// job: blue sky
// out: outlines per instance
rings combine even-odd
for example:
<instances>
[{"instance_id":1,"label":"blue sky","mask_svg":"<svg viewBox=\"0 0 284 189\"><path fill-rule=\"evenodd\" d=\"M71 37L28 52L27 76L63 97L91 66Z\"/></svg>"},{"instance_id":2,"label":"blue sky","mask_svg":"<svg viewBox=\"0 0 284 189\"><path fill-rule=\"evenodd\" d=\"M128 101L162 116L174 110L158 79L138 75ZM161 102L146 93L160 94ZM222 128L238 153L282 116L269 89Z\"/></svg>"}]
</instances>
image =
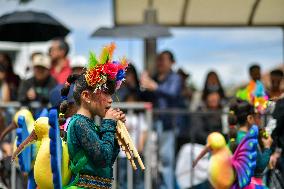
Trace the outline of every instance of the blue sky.
<instances>
[{"instance_id":1,"label":"blue sky","mask_svg":"<svg viewBox=\"0 0 284 189\"><path fill-rule=\"evenodd\" d=\"M226 85L234 84L248 80L247 69L252 62L257 62L266 70L270 69L283 62L283 49L282 51L283 35L281 29L276 28L270 29L267 28L255 29L242 28L238 29L208 29L204 28L200 29L171 28L174 37L160 39L158 42L158 51L168 49L173 51L176 57L177 62L175 68L181 67L187 71L192 75L192 79L199 87L203 85L206 72L212 69L216 70L220 75L222 82ZM116 42L118 47L116 53L116 57L126 56L134 62L140 72L143 68L143 44L142 40L112 39L90 38L91 33L96 29L103 26L113 26L112 0L86 0L82 1L76 0L34 0L30 3L23 5L19 5L16 0L2 0L0 3L0 15L16 10L24 10L31 9L40 11L44 11L52 15L72 30L68 38L72 41L73 45L72 54L79 54L88 55L89 50L93 50L98 53L102 46L112 41Z\"/></svg>"}]
</instances>

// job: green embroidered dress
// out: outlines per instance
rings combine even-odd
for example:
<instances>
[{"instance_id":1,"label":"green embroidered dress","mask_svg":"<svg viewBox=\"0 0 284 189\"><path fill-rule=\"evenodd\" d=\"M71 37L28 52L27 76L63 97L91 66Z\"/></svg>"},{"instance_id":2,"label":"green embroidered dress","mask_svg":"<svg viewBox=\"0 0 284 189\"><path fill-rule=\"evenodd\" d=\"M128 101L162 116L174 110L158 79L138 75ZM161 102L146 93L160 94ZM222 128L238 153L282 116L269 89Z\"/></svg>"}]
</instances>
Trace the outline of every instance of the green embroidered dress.
<instances>
[{"instance_id":1,"label":"green embroidered dress","mask_svg":"<svg viewBox=\"0 0 284 189\"><path fill-rule=\"evenodd\" d=\"M68 125L67 136L67 141L71 164L71 169L73 174L75 178L71 185L74 185L68 188L77 188L81 187L88 188L111 188L111 183L113 176L113 169L112 167L118 154L120 150L119 146L115 137L116 127L116 123L114 120L106 119L102 120L101 126L96 125L94 121L87 117L79 114L75 114L71 119Z\"/></svg>"}]
</instances>

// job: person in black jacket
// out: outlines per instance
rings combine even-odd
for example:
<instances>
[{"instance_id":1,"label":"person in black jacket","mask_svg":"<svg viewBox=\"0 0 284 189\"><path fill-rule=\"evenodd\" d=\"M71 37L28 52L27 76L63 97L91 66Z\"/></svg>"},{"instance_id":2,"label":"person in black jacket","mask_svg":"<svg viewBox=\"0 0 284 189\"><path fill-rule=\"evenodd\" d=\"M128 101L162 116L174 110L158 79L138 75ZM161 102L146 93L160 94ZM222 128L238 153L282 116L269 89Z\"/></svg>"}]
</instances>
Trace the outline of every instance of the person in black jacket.
<instances>
[{"instance_id":1,"label":"person in black jacket","mask_svg":"<svg viewBox=\"0 0 284 189\"><path fill-rule=\"evenodd\" d=\"M208 94L206 99L205 104L203 104L198 108L198 112L203 113L201 114L196 114L196 115L192 117L191 138L192 142L204 145L206 144L207 137L210 133L214 132L218 132L222 133L222 122L221 113L222 111L221 98L218 92L212 92Z\"/></svg>"},{"instance_id":2,"label":"person in black jacket","mask_svg":"<svg viewBox=\"0 0 284 189\"><path fill-rule=\"evenodd\" d=\"M275 149L273 154L271 156L270 163L270 167L273 168L278 168L281 172L283 177L284 175L284 151L283 153L284 147L284 97L276 102L276 105L274 111L272 115L275 120L276 118L276 128L274 129L272 133L272 137L274 142Z\"/></svg>"},{"instance_id":3,"label":"person in black jacket","mask_svg":"<svg viewBox=\"0 0 284 189\"><path fill-rule=\"evenodd\" d=\"M50 75L50 71L51 63L49 57L45 55L41 54L38 54L33 57L32 62L33 66L34 76L29 79L22 81L19 88L18 95L18 100L22 103L29 103L35 101L37 101L46 104L49 102L49 91L57 85L56 80Z\"/></svg>"}]
</instances>

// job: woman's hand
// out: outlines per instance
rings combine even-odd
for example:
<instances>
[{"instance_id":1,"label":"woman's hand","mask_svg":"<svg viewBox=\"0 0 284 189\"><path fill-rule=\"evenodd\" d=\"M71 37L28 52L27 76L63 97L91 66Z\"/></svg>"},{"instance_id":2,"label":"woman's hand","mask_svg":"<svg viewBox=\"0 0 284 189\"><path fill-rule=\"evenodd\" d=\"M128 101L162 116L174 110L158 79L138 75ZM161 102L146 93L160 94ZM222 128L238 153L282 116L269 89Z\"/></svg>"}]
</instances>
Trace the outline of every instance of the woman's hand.
<instances>
[{"instance_id":1,"label":"woman's hand","mask_svg":"<svg viewBox=\"0 0 284 189\"><path fill-rule=\"evenodd\" d=\"M120 116L121 117L119 112L116 110L112 108L110 108L106 113L105 117L103 118L106 119L111 119L116 121L120 120Z\"/></svg>"},{"instance_id":2,"label":"woman's hand","mask_svg":"<svg viewBox=\"0 0 284 189\"><path fill-rule=\"evenodd\" d=\"M270 148L272 144L273 140L269 134L267 138L262 137L261 139L263 143L265 149L266 148Z\"/></svg>"},{"instance_id":3,"label":"woman's hand","mask_svg":"<svg viewBox=\"0 0 284 189\"><path fill-rule=\"evenodd\" d=\"M106 113L104 120L105 119L111 119L116 121L121 120L123 122L127 121L126 120L126 116L120 109L116 109L110 108Z\"/></svg>"},{"instance_id":4,"label":"woman's hand","mask_svg":"<svg viewBox=\"0 0 284 189\"><path fill-rule=\"evenodd\" d=\"M142 73L140 83L141 87L145 89L150 91L154 91L157 90L158 86L158 85L154 80L150 78L149 74L147 72L143 72L145 73Z\"/></svg>"},{"instance_id":5,"label":"woman's hand","mask_svg":"<svg viewBox=\"0 0 284 189\"><path fill-rule=\"evenodd\" d=\"M126 115L124 114L125 113L120 110L121 109L116 109L116 110L120 115L120 116L119 120L125 123L126 121Z\"/></svg>"},{"instance_id":6,"label":"woman's hand","mask_svg":"<svg viewBox=\"0 0 284 189\"><path fill-rule=\"evenodd\" d=\"M281 154L278 152L274 152L270 157L269 167L270 169L274 169L276 165L277 161L279 158Z\"/></svg>"}]
</instances>

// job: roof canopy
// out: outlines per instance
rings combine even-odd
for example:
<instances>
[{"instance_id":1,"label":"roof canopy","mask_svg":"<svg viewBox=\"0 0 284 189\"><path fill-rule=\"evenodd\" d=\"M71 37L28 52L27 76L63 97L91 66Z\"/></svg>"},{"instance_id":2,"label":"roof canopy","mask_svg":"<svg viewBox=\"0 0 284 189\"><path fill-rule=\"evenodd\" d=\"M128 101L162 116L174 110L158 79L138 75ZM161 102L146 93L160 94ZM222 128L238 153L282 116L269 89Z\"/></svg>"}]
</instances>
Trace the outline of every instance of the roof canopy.
<instances>
[{"instance_id":1,"label":"roof canopy","mask_svg":"<svg viewBox=\"0 0 284 189\"><path fill-rule=\"evenodd\" d=\"M197 27L202 26L216 27L263 26L284 26L284 0L114 0L114 20L116 26L120 26L138 24L143 24L144 18L144 11L148 8L155 9L157 12L157 23L166 26L178 26L185 27L190 26Z\"/></svg>"}]
</instances>

